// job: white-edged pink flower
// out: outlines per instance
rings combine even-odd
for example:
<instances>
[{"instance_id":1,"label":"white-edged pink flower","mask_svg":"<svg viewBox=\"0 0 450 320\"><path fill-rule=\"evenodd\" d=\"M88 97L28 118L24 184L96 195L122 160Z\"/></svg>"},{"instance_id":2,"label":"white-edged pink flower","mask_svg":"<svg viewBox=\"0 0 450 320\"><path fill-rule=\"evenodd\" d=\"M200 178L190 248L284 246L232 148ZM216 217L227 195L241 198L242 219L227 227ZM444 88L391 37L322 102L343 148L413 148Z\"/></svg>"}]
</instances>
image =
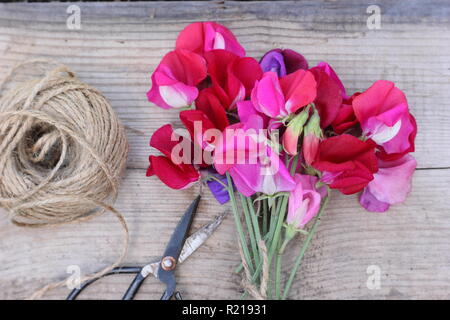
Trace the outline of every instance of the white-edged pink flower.
<instances>
[{"instance_id":1,"label":"white-edged pink flower","mask_svg":"<svg viewBox=\"0 0 450 320\"><path fill-rule=\"evenodd\" d=\"M166 54L152 75L152 86L147 95L148 100L160 107L165 109L186 107L192 104L197 97L199 92L196 86L206 77L207 73L206 63L204 58L197 54L183 49L177 49Z\"/></svg>"}]
</instances>

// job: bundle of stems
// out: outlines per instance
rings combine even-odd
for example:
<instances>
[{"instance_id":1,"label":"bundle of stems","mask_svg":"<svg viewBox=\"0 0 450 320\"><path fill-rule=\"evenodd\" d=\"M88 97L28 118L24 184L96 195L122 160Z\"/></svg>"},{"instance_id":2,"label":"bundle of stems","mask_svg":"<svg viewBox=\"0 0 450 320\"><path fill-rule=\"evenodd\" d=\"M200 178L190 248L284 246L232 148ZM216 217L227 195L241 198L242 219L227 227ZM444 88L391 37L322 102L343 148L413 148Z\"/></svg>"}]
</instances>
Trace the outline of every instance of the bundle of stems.
<instances>
[{"instance_id":1,"label":"bundle of stems","mask_svg":"<svg viewBox=\"0 0 450 320\"><path fill-rule=\"evenodd\" d=\"M244 196L238 191L234 189L231 177L227 172L227 189L229 194L241 250L242 264L236 268L237 274L245 269L248 283L257 288L262 286L267 287L266 298L280 300L287 299L297 272L301 265L306 252L321 220L330 196L330 190L327 186L327 196L322 199L320 210L314 219L310 222L308 230L298 230L294 235L286 229L285 220L287 213L289 193L281 193L271 197L266 197L256 194L254 198ZM282 264L287 245L293 239L301 238L302 242L299 252L296 257L294 264L285 283L282 283ZM265 267L268 271L268 277L262 272ZM241 297L246 298L250 292L246 291ZM261 247L260 242L263 242L265 250Z\"/></svg>"}]
</instances>

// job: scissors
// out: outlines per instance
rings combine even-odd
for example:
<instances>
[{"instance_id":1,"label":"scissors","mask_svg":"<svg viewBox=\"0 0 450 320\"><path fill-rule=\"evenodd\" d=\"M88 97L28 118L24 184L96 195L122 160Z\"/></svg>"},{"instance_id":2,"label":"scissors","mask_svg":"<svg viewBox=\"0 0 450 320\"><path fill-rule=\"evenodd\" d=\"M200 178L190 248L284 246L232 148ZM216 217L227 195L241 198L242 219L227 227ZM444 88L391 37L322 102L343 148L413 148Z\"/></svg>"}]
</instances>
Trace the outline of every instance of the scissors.
<instances>
[{"instance_id":1,"label":"scissors","mask_svg":"<svg viewBox=\"0 0 450 320\"><path fill-rule=\"evenodd\" d=\"M132 300L145 280L150 274L166 285L166 289L160 300L169 300L173 298L177 300L182 300L182 296L179 292L175 292L176 286L175 270L178 264L183 262L197 249L203 244L218 227L226 215L227 211L224 212L208 224L201 228L189 237L187 237L201 198L200 194L190 205L180 220L173 233L160 260L148 264L142 267L118 267L99 277L85 282L78 288L73 289L66 300L73 300L88 286L101 278L109 275L126 274L137 274L121 300Z\"/></svg>"}]
</instances>

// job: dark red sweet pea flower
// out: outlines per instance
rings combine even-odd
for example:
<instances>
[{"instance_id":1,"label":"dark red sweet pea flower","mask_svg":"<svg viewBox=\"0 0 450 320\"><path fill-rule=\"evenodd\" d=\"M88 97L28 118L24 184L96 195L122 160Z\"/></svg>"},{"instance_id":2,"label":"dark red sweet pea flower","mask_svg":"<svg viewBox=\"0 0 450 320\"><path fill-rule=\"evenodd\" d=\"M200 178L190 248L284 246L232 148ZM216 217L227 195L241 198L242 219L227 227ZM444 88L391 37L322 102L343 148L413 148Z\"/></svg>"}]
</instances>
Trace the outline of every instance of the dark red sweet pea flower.
<instances>
[{"instance_id":1,"label":"dark red sweet pea flower","mask_svg":"<svg viewBox=\"0 0 450 320\"><path fill-rule=\"evenodd\" d=\"M342 95L342 90L338 83L326 72L324 68L317 66L308 70L313 73L315 79L317 84L317 95L314 101L314 103L319 113L321 120L321 127L324 128L328 127L335 119L337 116L343 100Z\"/></svg>"},{"instance_id":2,"label":"dark red sweet pea flower","mask_svg":"<svg viewBox=\"0 0 450 320\"><path fill-rule=\"evenodd\" d=\"M256 80L259 80L262 76L262 70L258 63L255 59L247 57L242 58L230 52L223 50L214 50L205 53L205 57L208 67L207 71L211 79L212 84L211 89L224 107L228 110L236 108L236 103L245 99L249 96Z\"/></svg>"},{"instance_id":3,"label":"dark red sweet pea flower","mask_svg":"<svg viewBox=\"0 0 450 320\"><path fill-rule=\"evenodd\" d=\"M261 58L260 63L263 72L271 71L277 73L278 77L283 77L300 69L308 70L309 66L307 61L303 56L297 52L293 50L289 49L274 49L269 51Z\"/></svg>"},{"instance_id":4,"label":"dark red sweet pea flower","mask_svg":"<svg viewBox=\"0 0 450 320\"><path fill-rule=\"evenodd\" d=\"M347 134L342 135L329 138L320 142L315 161L312 164L315 169L322 171L323 175L321 181L327 183L331 188L340 190L344 194L354 194L364 189L373 178L373 174L378 171L377 159L375 155L375 144L372 140L362 141L355 137Z\"/></svg>"},{"instance_id":5,"label":"dark red sweet pea flower","mask_svg":"<svg viewBox=\"0 0 450 320\"><path fill-rule=\"evenodd\" d=\"M218 49L223 49L239 56L245 56L245 50L239 43L231 31L222 25L214 22L196 22L189 25L183 30L180 33L176 41L176 48L182 48L196 53L202 55L206 52Z\"/></svg>"},{"instance_id":6,"label":"dark red sweet pea flower","mask_svg":"<svg viewBox=\"0 0 450 320\"><path fill-rule=\"evenodd\" d=\"M209 143L214 143L214 141L204 141L204 136L206 131L212 129L216 129L215 125L214 125L203 111L199 110L187 110L180 112L179 116L181 121L189 132L193 141L202 148L206 148Z\"/></svg>"},{"instance_id":7,"label":"dark red sweet pea flower","mask_svg":"<svg viewBox=\"0 0 450 320\"><path fill-rule=\"evenodd\" d=\"M333 129L337 134L341 134L355 126L359 123L358 119L356 118L352 104L353 99L361 93L357 92L347 99L344 99L337 115L332 124Z\"/></svg>"},{"instance_id":8,"label":"dark red sweet pea flower","mask_svg":"<svg viewBox=\"0 0 450 320\"><path fill-rule=\"evenodd\" d=\"M172 150L180 141L172 141L173 129L171 125L167 124L155 131L150 140L150 146L154 147L164 154L163 156L155 156L151 155L149 158L150 165L147 171L147 176L151 176L156 175L164 183L171 188L176 189L182 189L190 187L195 182L199 180L200 176L199 172L194 167L192 164L182 163L175 163L172 159Z\"/></svg>"},{"instance_id":9,"label":"dark red sweet pea flower","mask_svg":"<svg viewBox=\"0 0 450 320\"><path fill-rule=\"evenodd\" d=\"M326 62L319 62L316 67L320 68L332 78L334 82L338 85L341 90L341 92L343 99L347 99L350 97L346 95L346 90L342 82L332 67Z\"/></svg>"},{"instance_id":10,"label":"dark red sweet pea flower","mask_svg":"<svg viewBox=\"0 0 450 320\"><path fill-rule=\"evenodd\" d=\"M199 96L195 102L196 109L203 111L208 118L214 125L218 130L223 131L229 124L229 123L224 106L222 105L220 101L214 93L214 90L211 88L207 88L199 92Z\"/></svg>"}]
</instances>

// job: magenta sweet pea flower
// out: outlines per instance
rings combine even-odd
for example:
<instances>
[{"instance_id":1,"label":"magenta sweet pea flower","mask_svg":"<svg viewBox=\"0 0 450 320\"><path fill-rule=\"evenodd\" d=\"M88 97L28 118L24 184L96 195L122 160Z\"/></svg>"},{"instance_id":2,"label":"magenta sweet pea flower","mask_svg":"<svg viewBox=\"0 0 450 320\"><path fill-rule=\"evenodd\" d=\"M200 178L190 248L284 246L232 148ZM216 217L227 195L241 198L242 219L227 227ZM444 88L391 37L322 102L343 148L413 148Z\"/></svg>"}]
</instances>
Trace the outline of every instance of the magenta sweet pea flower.
<instances>
[{"instance_id":1,"label":"magenta sweet pea flower","mask_svg":"<svg viewBox=\"0 0 450 320\"><path fill-rule=\"evenodd\" d=\"M369 89L354 98L352 103L355 115L361 125L364 134L369 138L376 142L381 151L381 158L385 160L395 160L410 152L414 151L414 141L417 130L416 123L414 117L410 114L406 98L403 92L395 86L393 82L382 80L375 82Z\"/></svg>"},{"instance_id":2,"label":"magenta sweet pea flower","mask_svg":"<svg viewBox=\"0 0 450 320\"><path fill-rule=\"evenodd\" d=\"M206 52L218 49L222 49L233 53L238 56L245 57L245 50L239 43L231 31L222 25L214 22L197 22L189 25L183 30L180 33L176 42L176 48L185 49L196 53L202 55Z\"/></svg>"},{"instance_id":3,"label":"magenta sweet pea flower","mask_svg":"<svg viewBox=\"0 0 450 320\"><path fill-rule=\"evenodd\" d=\"M313 75L309 71L299 70L280 79L279 80L276 73L271 71L265 72L260 80L256 81L253 89L251 93L251 100L256 110L272 118L282 118L296 111L314 101L316 94L316 82Z\"/></svg>"},{"instance_id":4,"label":"magenta sweet pea flower","mask_svg":"<svg viewBox=\"0 0 450 320\"><path fill-rule=\"evenodd\" d=\"M177 49L166 54L152 75L152 86L147 95L149 101L164 109L177 108L185 107L191 105L198 95L198 90L196 86L205 78L207 74L206 63L203 57L189 51L181 49Z\"/></svg>"},{"instance_id":5,"label":"magenta sweet pea flower","mask_svg":"<svg viewBox=\"0 0 450 320\"><path fill-rule=\"evenodd\" d=\"M286 220L287 224L296 229L303 229L306 224L319 212L322 197L324 197L326 192L324 186L320 191L316 189L316 185L319 180L318 178L310 175L295 174L294 178L295 184L295 189L290 192L288 214Z\"/></svg>"},{"instance_id":6,"label":"magenta sweet pea flower","mask_svg":"<svg viewBox=\"0 0 450 320\"><path fill-rule=\"evenodd\" d=\"M257 192L272 195L278 192L289 191L294 190L295 184L287 169L277 153L272 150L267 141L257 130L263 129L263 119L257 115L250 115L246 123L239 123L229 126L220 137L216 146L214 158L214 165L217 171L221 174L229 172L237 189L245 196L250 196Z\"/></svg>"},{"instance_id":7,"label":"magenta sweet pea flower","mask_svg":"<svg viewBox=\"0 0 450 320\"><path fill-rule=\"evenodd\" d=\"M360 203L366 210L374 212L385 212L391 205L404 202L411 189L412 176L417 165L416 160L410 155L406 155L398 160L390 161L378 160L379 171L374 174L374 178L366 187L360 197Z\"/></svg>"},{"instance_id":8,"label":"magenta sweet pea flower","mask_svg":"<svg viewBox=\"0 0 450 320\"><path fill-rule=\"evenodd\" d=\"M289 49L274 49L267 52L262 58L260 62L261 67L264 72L271 71L276 73L278 77L282 77L301 69L308 70L308 63L306 59L300 54L293 50Z\"/></svg>"},{"instance_id":9,"label":"magenta sweet pea flower","mask_svg":"<svg viewBox=\"0 0 450 320\"><path fill-rule=\"evenodd\" d=\"M287 116L288 112L285 107L285 99L276 73L270 71L264 73L262 79L255 82L255 85L251 93L251 100L255 108L260 112L272 118L283 117Z\"/></svg>"}]
</instances>

